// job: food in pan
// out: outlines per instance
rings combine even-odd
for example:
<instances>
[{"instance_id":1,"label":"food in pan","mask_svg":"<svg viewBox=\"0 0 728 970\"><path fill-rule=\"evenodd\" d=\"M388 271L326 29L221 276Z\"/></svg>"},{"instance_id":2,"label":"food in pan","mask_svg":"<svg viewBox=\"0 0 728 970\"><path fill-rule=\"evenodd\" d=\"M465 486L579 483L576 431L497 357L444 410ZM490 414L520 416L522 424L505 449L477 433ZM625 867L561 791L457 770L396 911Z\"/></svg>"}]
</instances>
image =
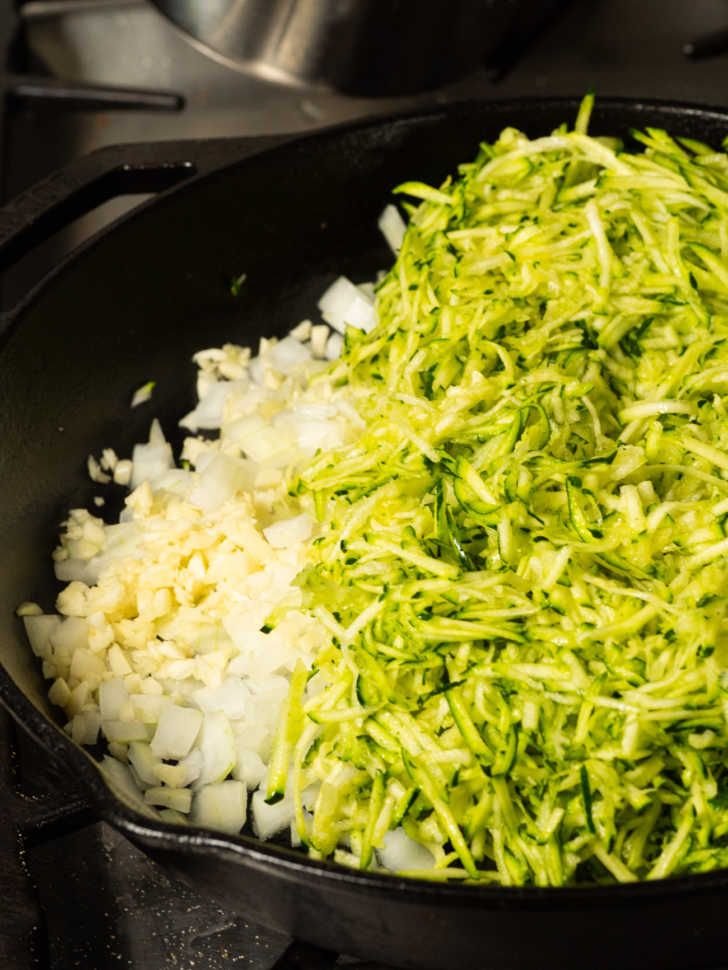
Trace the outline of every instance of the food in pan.
<instances>
[{"instance_id":1,"label":"food in pan","mask_svg":"<svg viewBox=\"0 0 728 970\"><path fill-rule=\"evenodd\" d=\"M163 814L237 833L250 812L254 832L264 838L283 830L312 855L363 868L383 867L425 877L509 885L638 880L706 870L728 865L728 618L726 607L728 572L728 155L654 128L634 133L633 149L588 134L589 97L573 126L536 140L510 128L438 188L413 181L399 187L409 219L405 233L393 208L381 220L398 257L373 290L340 279L321 302L323 315L343 337L305 322L283 341L265 341L256 359L234 345L198 355L200 404L183 422L191 431L177 468L158 425L128 463L107 452L91 469L133 486L120 524L106 525L85 510L71 513L55 560L58 577L67 581L53 616L24 606L30 639L77 741L93 743L100 729L109 743L111 771Z\"/></svg>"}]
</instances>

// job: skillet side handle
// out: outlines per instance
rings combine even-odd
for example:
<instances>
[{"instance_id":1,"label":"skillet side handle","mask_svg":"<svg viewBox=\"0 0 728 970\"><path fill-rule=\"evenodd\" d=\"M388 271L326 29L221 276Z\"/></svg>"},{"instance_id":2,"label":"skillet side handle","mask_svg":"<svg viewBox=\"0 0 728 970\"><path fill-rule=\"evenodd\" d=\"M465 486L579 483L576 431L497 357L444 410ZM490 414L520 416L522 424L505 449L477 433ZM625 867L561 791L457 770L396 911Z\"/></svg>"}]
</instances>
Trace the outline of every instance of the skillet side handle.
<instances>
[{"instance_id":1,"label":"skillet side handle","mask_svg":"<svg viewBox=\"0 0 728 970\"><path fill-rule=\"evenodd\" d=\"M76 219L113 198L129 194L158 193L172 188L180 183L289 140L291 136L264 136L260 137L177 141L115 145L102 148L73 162L45 178L6 203L0 210L0 273L7 269L41 243Z\"/></svg>"}]
</instances>

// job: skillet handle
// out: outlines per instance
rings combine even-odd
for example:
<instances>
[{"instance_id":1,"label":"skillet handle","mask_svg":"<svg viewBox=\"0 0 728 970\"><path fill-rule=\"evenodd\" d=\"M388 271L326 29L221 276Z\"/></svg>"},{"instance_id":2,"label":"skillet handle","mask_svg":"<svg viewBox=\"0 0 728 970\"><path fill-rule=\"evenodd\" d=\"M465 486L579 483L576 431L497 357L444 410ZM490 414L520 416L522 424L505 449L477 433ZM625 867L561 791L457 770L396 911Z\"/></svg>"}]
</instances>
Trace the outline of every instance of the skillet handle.
<instances>
[{"instance_id":1,"label":"skillet handle","mask_svg":"<svg viewBox=\"0 0 728 970\"><path fill-rule=\"evenodd\" d=\"M8 201L0 210L0 272L4 271L41 243L79 217L117 196L165 191L186 180L206 173L289 140L292 136L271 136L137 143L104 147L69 164Z\"/></svg>"}]
</instances>

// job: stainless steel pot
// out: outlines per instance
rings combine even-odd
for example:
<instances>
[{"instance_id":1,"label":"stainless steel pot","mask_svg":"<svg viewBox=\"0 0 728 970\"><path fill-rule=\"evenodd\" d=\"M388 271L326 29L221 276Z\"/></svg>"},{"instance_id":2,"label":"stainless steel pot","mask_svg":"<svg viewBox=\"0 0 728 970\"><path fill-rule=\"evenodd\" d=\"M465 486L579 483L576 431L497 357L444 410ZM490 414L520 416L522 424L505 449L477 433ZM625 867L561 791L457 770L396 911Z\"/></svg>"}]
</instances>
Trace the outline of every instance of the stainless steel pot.
<instances>
[{"instance_id":1,"label":"stainless steel pot","mask_svg":"<svg viewBox=\"0 0 728 970\"><path fill-rule=\"evenodd\" d=\"M406 93L431 88L468 73L499 45L527 0L330 0L152 0L155 6L207 52L230 65L289 82L305 82L367 95Z\"/></svg>"}]
</instances>

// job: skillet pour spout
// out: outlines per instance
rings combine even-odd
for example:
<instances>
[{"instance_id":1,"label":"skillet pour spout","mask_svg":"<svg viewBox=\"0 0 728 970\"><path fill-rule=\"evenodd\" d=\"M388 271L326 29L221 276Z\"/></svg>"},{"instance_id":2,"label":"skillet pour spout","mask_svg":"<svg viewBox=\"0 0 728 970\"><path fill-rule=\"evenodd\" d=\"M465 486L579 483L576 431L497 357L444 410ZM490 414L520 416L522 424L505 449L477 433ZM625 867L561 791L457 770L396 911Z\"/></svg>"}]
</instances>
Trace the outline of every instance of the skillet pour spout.
<instances>
[{"instance_id":1,"label":"skillet pour spout","mask_svg":"<svg viewBox=\"0 0 728 970\"><path fill-rule=\"evenodd\" d=\"M124 454L146 433L147 417L128 410L129 392L155 376L155 413L169 430L191 406L192 354L201 346L284 334L295 322L314 313L318 296L337 275L370 279L389 259L376 221L394 186L409 178L437 182L508 125L536 137L577 116L577 99L467 103L432 112L337 128L298 140L197 142L118 147L86 158L0 211L0 260L7 265L78 212L122 191L154 191L158 196L108 228L47 276L2 322L0 337L0 626L0 699L21 725L76 778L96 812L176 873L248 918L320 946L391 965L429 968L489 966L493 970L537 970L550 966L596 970L654 965L664 970L717 967L725 958L728 871L634 884L553 889L484 887L419 881L351 870L311 860L283 846L164 824L109 787L91 756L73 744L60 728L14 609L29 597L50 604L56 595L48 557L64 509L90 503L94 490L85 477L85 457L110 444ZM629 137L630 128L655 126L718 146L728 133L728 111L656 102L606 99L598 102L591 121L594 133ZM246 287L233 299L228 283L244 270Z\"/></svg>"}]
</instances>

